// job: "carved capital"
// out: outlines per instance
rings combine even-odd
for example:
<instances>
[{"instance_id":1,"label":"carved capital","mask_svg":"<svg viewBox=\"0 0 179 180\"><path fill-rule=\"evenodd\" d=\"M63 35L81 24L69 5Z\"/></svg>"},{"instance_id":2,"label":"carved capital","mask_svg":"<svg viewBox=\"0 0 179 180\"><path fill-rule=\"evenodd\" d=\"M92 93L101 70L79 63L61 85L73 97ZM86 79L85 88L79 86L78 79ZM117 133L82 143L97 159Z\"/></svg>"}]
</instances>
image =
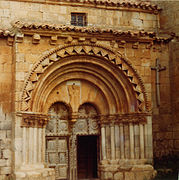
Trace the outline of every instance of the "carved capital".
<instances>
[{"instance_id":1,"label":"carved capital","mask_svg":"<svg viewBox=\"0 0 179 180\"><path fill-rule=\"evenodd\" d=\"M33 127L41 128L45 127L49 120L50 115L46 114L39 113L35 112L18 112L17 115L18 116L22 117L21 126L24 127L31 127L35 128Z\"/></svg>"},{"instance_id":2,"label":"carved capital","mask_svg":"<svg viewBox=\"0 0 179 180\"><path fill-rule=\"evenodd\" d=\"M98 116L100 117L100 122L101 126L103 124L109 124L113 126L114 124L125 123L140 123L145 124L147 121L146 116L150 115L149 114L143 113L127 113L125 114L116 114L102 115Z\"/></svg>"}]
</instances>

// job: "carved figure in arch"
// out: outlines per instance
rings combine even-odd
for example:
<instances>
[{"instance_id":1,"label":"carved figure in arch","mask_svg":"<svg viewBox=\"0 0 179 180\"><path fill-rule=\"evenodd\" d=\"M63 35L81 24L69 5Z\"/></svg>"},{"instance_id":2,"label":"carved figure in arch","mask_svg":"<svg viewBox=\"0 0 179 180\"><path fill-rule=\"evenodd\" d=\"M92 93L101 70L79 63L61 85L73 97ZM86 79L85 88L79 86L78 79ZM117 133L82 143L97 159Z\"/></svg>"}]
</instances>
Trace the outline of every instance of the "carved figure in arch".
<instances>
[{"instance_id":1,"label":"carved figure in arch","mask_svg":"<svg viewBox=\"0 0 179 180\"><path fill-rule=\"evenodd\" d=\"M70 99L70 103L72 108L74 112L77 112L77 107L79 106L80 100L80 86L79 85L75 85L75 83L71 84L73 85L68 85L68 90Z\"/></svg>"}]
</instances>

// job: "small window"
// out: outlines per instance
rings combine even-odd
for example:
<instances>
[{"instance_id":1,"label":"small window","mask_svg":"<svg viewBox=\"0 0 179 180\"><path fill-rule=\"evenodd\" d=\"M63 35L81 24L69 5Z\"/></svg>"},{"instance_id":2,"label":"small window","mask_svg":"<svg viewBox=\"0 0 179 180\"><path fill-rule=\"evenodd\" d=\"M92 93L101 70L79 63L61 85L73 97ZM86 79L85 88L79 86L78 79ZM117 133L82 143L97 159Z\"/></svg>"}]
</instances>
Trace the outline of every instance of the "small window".
<instances>
[{"instance_id":1,"label":"small window","mask_svg":"<svg viewBox=\"0 0 179 180\"><path fill-rule=\"evenodd\" d=\"M86 18L86 14L84 13L71 13L71 25L78 26L86 26L87 24Z\"/></svg>"}]
</instances>

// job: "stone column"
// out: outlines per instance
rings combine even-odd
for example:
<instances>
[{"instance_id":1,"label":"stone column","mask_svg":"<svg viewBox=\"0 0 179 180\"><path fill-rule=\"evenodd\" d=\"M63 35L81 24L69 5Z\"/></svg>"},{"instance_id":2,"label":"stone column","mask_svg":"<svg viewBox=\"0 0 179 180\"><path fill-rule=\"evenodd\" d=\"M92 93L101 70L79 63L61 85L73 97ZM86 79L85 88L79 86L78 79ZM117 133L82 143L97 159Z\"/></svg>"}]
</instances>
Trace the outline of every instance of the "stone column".
<instances>
[{"instance_id":1,"label":"stone column","mask_svg":"<svg viewBox=\"0 0 179 180\"><path fill-rule=\"evenodd\" d=\"M22 150L22 160L23 164L22 169L26 166L36 167L36 166L41 164L41 165L45 163L45 124L46 126L48 119L48 117L49 116L38 113L26 112L22 112L24 113L19 113L22 118L21 127L22 125L22 143L23 141Z\"/></svg>"},{"instance_id":2,"label":"stone column","mask_svg":"<svg viewBox=\"0 0 179 180\"><path fill-rule=\"evenodd\" d=\"M42 128L39 128L38 131L38 162L39 164L42 163Z\"/></svg>"},{"instance_id":3,"label":"stone column","mask_svg":"<svg viewBox=\"0 0 179 180\"><path fill-rule=\"evenodd\" d=\"M101 139L102 145L101 143L102 149L102 160L106 160L106 147L105 134L105 125L103 124L101 124Z\"/></svg>"},{"instance_id":4,"label":"stone column","mask_svg":"<svg viewBox=\"0 0 179 180\"><path fill-rule=\"evenodd\" d=\"M153 159L153 144L152 129L152 118L151 116L147 116L147 124L145 124L145 129L147 129L145 132L145 134L147 141L145 144L146 144L146 150L147 158L151 160Z\"/></svg>"},{"instance_id":5,"label":"stone column","mask_svg":"<svg viewBox=\"0 0 179 180\"><path fill-rule=\"evenodd\" d=\"M130 142L129 135L129 123L125 123L124 126L124 146L125 154L125 158L128 159L130 158L130 144L129 140Z\"/></svg>"},{"instance_id":6,"label":"stone column","mask_svg":"<svg viewBox=\"0 0 179 180\"><path fill-rule=\"evenodd\" d=\"M33 153L34 157L33 155L33 163L36 164L37 162L37 151L38 153L37 144L37 138L38 140L37 132L37 128L36 127L32 130L34 130L33 135L33 140L34 144Z\"/></svg>"},{"instance_id":7,"label":"stone column","mask_svg":"<svg viewBox=\"0 0 179 180\"><path fill-rule=\"evenodd\" d=\"M22 148L23 154L22 152L23 158L22 156L23 160L23 164L26 164L27 162L27 151L28 147L27 138L27 130L26 129L28 128L24 127L23 128L23 138L22 136L23 140L23 150Z\"/></svg>"},{"instance_id":8,"label":"stone column","mask_svg":"<svg viewBox=\"0 0 179 180\"><path fill-rule=\"evenodd\" d=\"M144 159L144 133L143 124L139 124L140 136L140 158L143 159Z\"/></svg>"},{"instance_id":9,"label":"stone column","mask_svg":"<svg viewBox=\"0 0 179 180\"><path fill-rule=\"evenodd\" d=\"M134 133L133 124L131 123L130 122L129 127L130 141L130 158L133 159L134 159Z\"/></svg>"},{"instance_id":10,"label":"stone column","mask_svg":"<svg viewBox=\"0 0 179 180\"><path fill-rule=\"evenodd\" d=\"M120 145L121 155L121 159L124 159L124 132L123 125L124 124L120 123Z\"/></svg>"},{"instance_id":11,"label":"stone column","mask_svg":"<svg viewBox=\"0 0 179 180\"><path fill-rule=\"evenodd\" d=\"M70 180L76 180L77 178L77 153L76 155L77 150L75 149L77 149L76 144L76 139L75 124L77 122L78 116L78 112L73 112L75 113L72 113L70 124L70 128L72 133L70 137L71 144L70 149Z\"/></svg>"},{"instance_id":12,"label":"stone column","mask_svg":"<svg viewBox=\"0 0 179 180\"><path fill-rule=\"evenodd\" d=\"M110 130L110 126L111 125L107 124L105 126L105 142L106 154L106 158L109 159L111 158L111 137Z\"/></svg>"},{"instance_id":13,"label":"stone column","mask_svg":"<svg viewBox=\"0 0 179 180\"><path fill-rule=\"evenodd\" d=\"M31 126L29 129L29 140L28 138L29 147L28 152L29 150L29 159L28 157L29 161L28 163L31 164L33 163L33 154L34 150L33 147L34 149L34 144L33 139L34 141L33 136L33 129Z\"/></svg>"},{"instance_id":14,"label":"stone column","mask_svg":"<svg viewBox=\"0 0 179 180\"><path fill-rule=\"evenodd\" d=\"M114 129L114 123L113 121L110 125L111 133L111 159L114 160L115 158L115 142Z\"/></svg>"},{"instance_id":15,"label":"stone column","mask_svg":"<svg viewBox=\"0 0 179 180\"><path fill-rule=\"evenodd\" d=\"M115 140L116 154L116 159L119 159L120 157L120 145L119 142L120 144L120 140L119 136L120 138L119 133L119 125L115 125Z\"/></svg>"},{"instance_id":16,"label":"stone column","mask_svg":"<svg viewBox=\"0 0 179 180\"><path fill-rule=\"evenodd\" d=\"M140 155L140 143L139 138L140 140L139 133L139 124L135 124L134 127L134 135L135 149L135 159L139 159Z\"/></svg>"}]
</instances>

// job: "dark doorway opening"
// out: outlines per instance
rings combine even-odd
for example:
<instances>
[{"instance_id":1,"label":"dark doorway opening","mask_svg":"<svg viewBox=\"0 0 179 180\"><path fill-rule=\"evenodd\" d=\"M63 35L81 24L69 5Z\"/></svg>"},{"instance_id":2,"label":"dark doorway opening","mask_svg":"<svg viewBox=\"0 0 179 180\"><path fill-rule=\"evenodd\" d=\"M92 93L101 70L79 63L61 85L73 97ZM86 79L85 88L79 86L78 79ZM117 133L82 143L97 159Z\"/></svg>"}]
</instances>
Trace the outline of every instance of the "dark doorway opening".
<instances>
[{"instance_id":1,"label":"dark doorway opening","mask_svg":"<svg viewBox=\"0 0 179 180\"><path fill-rule=\"evenodd\" d=\"M97 146L98 136L78 136L77 142L78 142L77 148L78 148L77 153L77 157L78 175L78 179L93 179L97 178Z\"/></svg>"}]
</instances>

